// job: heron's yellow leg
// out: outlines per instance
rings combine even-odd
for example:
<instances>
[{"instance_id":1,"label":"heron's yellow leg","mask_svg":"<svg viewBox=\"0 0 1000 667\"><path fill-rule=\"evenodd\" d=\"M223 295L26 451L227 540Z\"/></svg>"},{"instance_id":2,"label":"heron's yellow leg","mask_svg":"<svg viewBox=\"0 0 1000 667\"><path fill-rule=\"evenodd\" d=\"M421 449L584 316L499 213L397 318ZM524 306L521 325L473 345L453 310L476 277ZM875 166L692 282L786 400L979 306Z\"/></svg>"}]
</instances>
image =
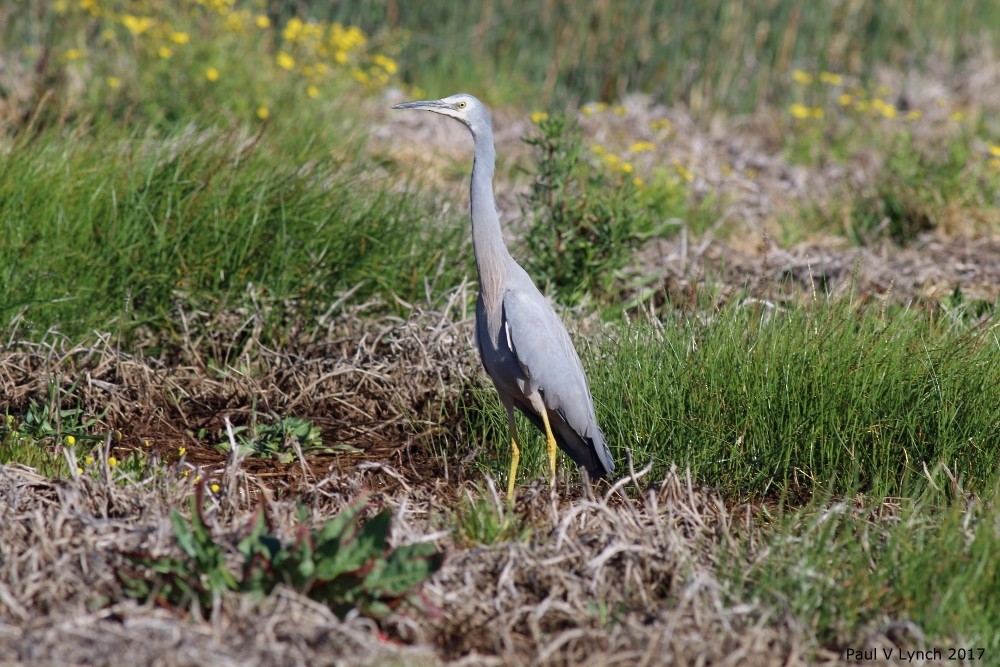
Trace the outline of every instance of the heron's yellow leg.
<instances>
[{"instance_id":1,"label":"heron's yellow leg","mask_svg":"<svg viewBox=\"0 0 1000 667\"><path fill-rule=\"evenodd\" d=\"M507 500L508 504L512 505L514 501L514 491L517 471L520 458L520 450L515 436L511 436L511 445L512 449L507 490Z\"/></svg>"},{"instance_id":2,"label":"heron's yellow leg","mask_svg":"<svg viewBox=\"0 0 1000 667\"><path fill-rule=\"evenodd\" d=\"M540 411L544 427L547 444L547 449L549 462L550 480L550 487L555 490L556 480L556 464L557 444L553 434L551 428L547 415L547 411L544 409Z\"/></svg>"},{"instance_id":3,"label":"heron's yellow leg","mask_svg":"<svg viewBox=\"0 0 1000 667\"><path fill-rule=\"evenodd\" d=\"M514 409L512 405L506 405L507 409L512 450L507 489L507 500L508 504L512 505L514 501L514 491L517 471L520 458L520 449L516 435L516 425L514 417Z\"/></svg>"}]
</instances>

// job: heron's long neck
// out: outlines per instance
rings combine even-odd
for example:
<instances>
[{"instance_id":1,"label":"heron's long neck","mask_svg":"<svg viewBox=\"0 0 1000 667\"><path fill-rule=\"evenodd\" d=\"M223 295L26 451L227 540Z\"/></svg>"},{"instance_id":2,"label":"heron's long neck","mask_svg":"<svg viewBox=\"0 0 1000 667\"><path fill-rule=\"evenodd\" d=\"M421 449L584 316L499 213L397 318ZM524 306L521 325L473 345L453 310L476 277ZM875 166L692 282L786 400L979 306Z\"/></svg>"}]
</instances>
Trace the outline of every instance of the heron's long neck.
<instances>
[{"instance_id":1,"label":"heron's long neck","mask_svg":"<svg viewBox=\"0 0 1000 667\"><path fill-rule=\"evenodd\" d=\"M471 183L471 214L474 251L480 283L480 290L488 310L494 313L499 303L512 260L504 242L495 202L492 183L495 167L495 152L491 132L486 132L475 137L475 155Z\"/></svg>"}]
</instances>

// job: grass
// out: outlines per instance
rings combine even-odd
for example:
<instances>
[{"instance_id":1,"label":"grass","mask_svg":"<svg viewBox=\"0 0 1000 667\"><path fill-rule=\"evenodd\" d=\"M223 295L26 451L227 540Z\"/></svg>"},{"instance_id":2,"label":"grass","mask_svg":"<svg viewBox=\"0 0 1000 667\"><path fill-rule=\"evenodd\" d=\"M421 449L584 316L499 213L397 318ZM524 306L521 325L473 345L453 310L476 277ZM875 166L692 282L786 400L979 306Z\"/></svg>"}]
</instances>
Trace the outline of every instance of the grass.
<instances>
[{"instance_id":1,"label":"grass","mask_svg":"<svg viewBox=\"0 0 1000 667\"><path fill-rule=\"evenodd\" d=\"M296 141L286 134L247 136L238 132L178 131L165 136L125 134L104 125L83 136L54 129L19 142L0 169L0 208L7 251L0 260L0 322L18 337L37 338L52 327L73 338L94 330L119 332L126 342L141 327L158 332L176 328L176 302L209 304L214 309L251 305L253 300L277 305L265 336L280 336L281 316L290 312L306 320L323 314L343 291L358 287L354 298L418 299L427 294L425 280L451 285L465 275L463 225L426 223L420 197L389 192L387 183L368 176L370 164L346 164L332 157L324 146Z\"/></svg>"},{"instance_id":2,"label":"grass","mask_svg":"<svg viewBox=\"0 0 1000 667\"><path fill-rule=\"evenodd\" d=\"M893 309L884 313L843 302L823 303L779 312L758 304L730 305L708 317L678 315L655 327L623 327L608 340L589 346L589 376L600 422L618 460L630 449L639 468L651 461L661 474L673 464L691 469L696 478L721 488L729 497L745 499L769 496L797 500L827 487L840 494L855 490L877 495L912 495L925 487L924 470L943 464L959 474L968 488L982 491L995 485L1000 417L1000 342L994 320L956 320L957 312L930 313L916 309ZM495 476L502 477L509 457L505 417L491 386L474 395L475 403L467 406L471 430L490 444L480 460ZM521 456L525 475L540 475L545 465L537 433L521 432L529 445Z\"/></svg>"},{"instance_id":3,"label":"grass","mask_svg":"<svg viewBox=\"0 0 1000 667\"><path fill-rule=\"evenodd\" d=\"M789 220L786 239L832 231L859 245L911 243L925 230L947 231L956 212L976 218L996 204L1000 151L990 119L960 121L963 109L941 108L940 137L922 140L890 95L859 87L874 70L938 58L961 65L981 37L1000 34L1000 12L983 0L953 10L944 3L794 3L622 3L615 13L557 3L490 2L456 8L449 3L340 3L323 21L297 22L286 2L259 16L249 4L183 2L169 10L142 0L121 0L93 14L80 2L0 9L11 58L0 85L10 92L0 169L0 331L14 344L39 341L90 358L93 339L130 351L100 370L68 358L25 364L52 380L0 401L0 462L35 466L41 474L94 489L114 481L114 498L147 484L180 498L201 462L187 462L187 447L226 445L214 424L229 410L239 417L235 443L246 454L291 461L295 448L345 474L337 491L303 492L304 503L361 493L369 478L351 463L393 410L417 416L408 428L378 431L412 439L384 459L431 478L421 447L435 450L461 478L468 450L480 446L475 465L503 485L509 459L506 418L492 388L479 374L468 380L465 333L436 336L430 355L418 334L409 348L385 333L413 314L400 302L435 302L473 272L465 213L446 214L405 175L409 165L369 157L366 110L385 103L375 93L400 82L443 93L463 88L544 108L644 91L695 111L743 111L778 104L780 150L790 164L819 169L873 150L880 159L877 177L836 205ZM964 299L961 287L942 301L858 304L847 298L778 304L732 298L721 308L697 301L640 324L628 323L622 279L642 243L686 223L687 232L709 231L729 201L704 193L705 181L673 158L669 122L659 117L660 130L633 137L609 131L579 159L535 169L533 273L604 316L601 336L579 341L603 429L623 469L627 452L658 481L675 465L720 494L719 507L747 504L762 520L746 530L722 526L701 544L731 608L760 606L762 619L792 618L812 649L843 650L888 624L915 623L929 642L999 649L997 462L1000 458L1000 355L995 302ZM449 530L458 557L560 546L567 534L534 497L511 510L489 488L465 485L460 493L426 503L428 526ZM169 436L189 438L145 453L131 423L109 424L95 403L107 390L122 407L139 384L160 419L181 415ZM590 600L602 628L676 604L680 594L657 572L644 602ZM522 419L522 488L544 471L542 440ZM352 321L338 332L349 344L317 344L332 313L349 306L383 322ZM305 346L314 359L343 355L300 383L290 359ZM577 545L597 547L579 567L592 587L602 583L591 568L606 548L591 533ZM215 339L253 340L270 353L236 358L240 345L214 347ZM534 576L508 579L505 565L496 568L509 590L549 589ZM147 386L167 364L183 367L159 396ZM191 581L222 562L219 551L200 565L177 565ZM635 571L675 551L641 545ZM576 250L544 254L576 222ZM380 29L391 7L397 12L375 38L331 21ZM373 488L390 499L400 478L387 473ZM204 502L234 513L238 497L222 502L221 488ZM192 392L187 367L215 388ZM424 516L403 502L398 513L411 525ZM80 473L74 476L62 449L75 446ZM579 184L552 198L576 169ZM173 404L198 403L199 411L172 413ZM581 518L592 507L576 498L570 506ZM575 213L552 229L553 210ZM365 415L356 431L341 412ZM381 358L404 357L391 369Z\"/></svg>"},{"instance_id":4,"label":"grass","mask_svg":"<svg viewBox=\"0 0 1000 667\"><path fill-rule=\"evenodd\" d=\"M1000 35L1000 12L990 0L974 0L956 8L931 1L803 5L793 0L739 3L718 0L696 3L633 0L615 4L613 11L604 5L580 6L552 0L541 3L499 0L460 7L441 0L416 6L384 0L358 4L340 4L330 10L330 17L375 31L385 28L410 35L398 57L404 81L444 95L464 89L493 98L545 105L551 99L558 105L594 100L613 101L628 92L643 91L673 103L683 103L699 114L720 107L732 112L752 111L768 104L784 105L790 94L789 74L796 65L866 78L879 66L902 68L932 62L957 65L977 53L979 41Z\"/></svg>"},{"instance_id":5,"label":"grass","mask_svg":"<svg viewBox=\"0 0 1000 667\"><path fill-rule=\"evenodd\" d=\"M996 632L1000 618L995 602L1000 590L1000 570L994 557L1000 547L1000 509L993 488L986 501L964 493L942 467L927 476L931 486L913 498L865 501L860 504L828 497L786 517L779 528L752 547L747 541L737 546L737 556L724 565L734 601L750 598L762 601L807 623L823 645L842 650L855 644L859 628L885 628L893 622L907 621L930 637L951 637L955 646L983 648L988 655L1000 650L1000 637Z\"/></svg>"}]
</instances>

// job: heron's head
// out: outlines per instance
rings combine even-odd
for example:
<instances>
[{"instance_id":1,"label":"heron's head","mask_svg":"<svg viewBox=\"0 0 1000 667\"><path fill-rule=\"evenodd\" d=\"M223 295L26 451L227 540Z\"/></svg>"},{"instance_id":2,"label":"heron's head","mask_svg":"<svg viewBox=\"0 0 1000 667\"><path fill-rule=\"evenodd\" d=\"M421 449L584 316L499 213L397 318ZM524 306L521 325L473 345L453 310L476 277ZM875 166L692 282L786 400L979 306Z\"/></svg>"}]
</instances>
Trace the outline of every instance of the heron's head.
<instances>
[{"instance_id":1,"label":"heron's head","mask_svg":"<svg viewBox=\"0 0 1000 667\"><path fill-rule=\"evenodd\" d=\"M491 128L491 124L489 114L485 106L476 98L470 94L459 93L439 100L431 101L416 101L393 105L392 109L414 109L430 111L457 119L468 127L475 134L479 134L484 130Z\"/></svg>"}]
</instances>

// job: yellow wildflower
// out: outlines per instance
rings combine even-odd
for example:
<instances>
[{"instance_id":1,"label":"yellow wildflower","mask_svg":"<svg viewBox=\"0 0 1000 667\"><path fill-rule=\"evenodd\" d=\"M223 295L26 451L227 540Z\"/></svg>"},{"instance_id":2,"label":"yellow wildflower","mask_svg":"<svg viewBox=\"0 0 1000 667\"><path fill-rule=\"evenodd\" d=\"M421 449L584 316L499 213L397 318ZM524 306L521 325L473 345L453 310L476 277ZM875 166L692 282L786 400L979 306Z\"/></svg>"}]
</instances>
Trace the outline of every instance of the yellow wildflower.
<instances>
[{"instance_id":1,"label":"yellow wildflower","mask_svg":"<svg viewBox=\"0 0 1000 667\"><path fill-rule=\"evenodd\" d=\"M847 93L843 93L838 97L837 101L840 106L848 106L852 104L853 100L853 96Z\"/></svg>"},{"instance_id":2,"label":"yellow wildflower","mask_svg":"<svg viewBox=\"0 0 1000 667\"><path fill-rule=\"evenodd\" d=\"M629 162L626 161L621 163L620 168L625 173L632 173L634 170L634 166Z\"/></svg>"},{"instance_id":3,"label":"yellow wildflower","mask_svg":"<svg viewBox=\"0 0 1000 667\"><path fill-rule=\"evenodd\" d=\"M843 82L843 78L840 74L824 71L819 74L819 80L823 83L835 86L840 86Z\"/></svg>"},{"instance_id":4,"label":"yellow wildflower","mask_svg":"<svg viewBox=\"0 0 1000 667\"><path fill-rule=\"evenodd\" d=\"M383 69L389 74L395 74L398 70L398 66L395 60L384 55L380 54L375 54L372 59L374 63Z\"/></svg>"},{"instance_id":5,"label":"yellow wildflower","mask_svg":"<svg viewBox=\"0 0 1000 667\"><path fill-rule=\"evenodd\" d=\"M117 466L119 462L118 462L117 458L113 456L109 456L107 462L109 467L113 468Z\"/></svg>"},{"instance_id":6,"label":"yellow wildflower","mask_svg":"<svg viewBox=\"0 0 1000 667\"><path fill-rule=\"evenodd\" d=\"M169 47L161 46L157 52L160 58L165 59L169 59L172 55L172 51Z\"/></svg>"},{"instance_id":7,"label":"yellow wildflower","mask_svg":"<svg viewBox=\"0 0 1000 667\"><path fill-rule=\"evenodd\" d=\"M992 157L1000 157L1000 145L995 144L990 141L987 145L987 149L989 153Z\"/></svg>"},{"instance_id":8,"label":"yellow wildflower","mask_svg":"<svg viewBox=\"0 0 1000 667\"><path fill-rule=\"evenodd\" d=\"M170 36L171 41L179 45L187 44L190 40L190 36L184 32L172 32Z\"/></svg>"},{"instance_id":9,"label":"yellow wildflower","mask_svg":"<svg viewBox=\"0 0 1000 667\"><path fill-rule=\"evenodd\" d=\"M530 113L530 117L531 121L536 125L545 121L549 120L549 114L545 112L538 111Z\"/></svg>"},{"instance_id":10,"label":"yellow wildflower","mask_svg":"<svg viewBox=\"0 0 1000 667\"><path fill-rule=\"evenodd\" d=\"M597 155L603 155L607 152L601 144L595 144L590 147L590 151Z\"/></svg>"},{"instance_id":11,"label":"yellow wildflower","mask_svg":"<svg viewBox=\"0 0 1000 667\"><path fill-rule=\"evenodd\" d=\"M258 28L265 29L271 26L271 22L268 16L262 14L255 17L255 24Z\"/></svg>"},{"instance_id":12,"label":"yellow wildflower","mask_svg":"<svg viewBox=\"0 0 1000 667\"><path fill-rule=\"evenodd\" d=\"M282 36L285 41L294 42L300 38L304 23L296 17L293 17L287 22L283 31L282 32Z\"/></svg>"},{"instance_id":13,"label":"yellow wildflower","mask_svg":"<svg viewBox=\"0 0 1000 667\"><path fill-rule=\"evenodd\" d=\"M960 122L965 120L965 113L961 111L954 111L949 116L950 120L954 122Z\"/></svg>"},{"instance_id":14,"label":"yellow wildflower","mask_svg":"<svg viewBox=\"0 0 1000 667\"><path fill-rule=\"evenodd\" d=\"M65 438L65 442L67 446L71 446L69 447L75 446L76 442L76 440L75 436L71 435L67 435Z\"/></svg>"},{"instance_id":15,"label":"yellow wildflower","mask_svg":"<svg viewBox=\"0 0 1000 667\"><path fill-rule=\"evenodd\" d=\"M78 466L76 470L78 475L82 474L84 472L83 468L79 467Z\"/></svg>"},{"instance_id":16,"label":"yellow wildflower","mask_svg":"<svg viewBox=\"0 0 1000 667\"><path fill-rule=\"evenodd\" d=\"M93 464L95 460L93 456L89 455L85 457L84 464L88 466Z\"/></svg>"},{"instance_id":17,"label":"yellow wildflower","mask_svg":"<svg viewBox=\"0 0 1000 667\"><path fill-rule=\"evenodd\" d=\"M807 72L800 69L797 69L792 72L792 77L793 81L802 85L810 85L813 81L813 76Z\"/></svg>"},{"instance_id":18,"label":"yellow wildflower","mask_svg":"<svg viewBox=\"0 0 1000 667\"><path fill-rule=\"evenodd\" d=\"M871 106L876 112L887 118L897 118L897 110L894 105L887 103L879 97L872 100Z\"/></svg>"},{"instance_id":19,"label":"yellow wildflower","mask_svg":"<svg viewBox=\"0 0 1000 667\"><path fill-rule=\"evenodd\" d=\"M337 50L334 54L334 59L337 63L342 65L347 63L349 58L347 52L343 50Z\"/></svg>"},{"instance_id":20,"label":"yellow wildflower","mask_svg":"<svg viewBox=\"0 0 1000 667\"><path fill-rule=\"evenodd\" d=\"M673 165L678 174L687 182L693 181L694 177L693 173L689 170L683 165L679 162L675 160L673 163Z\"/></svg>"},{"instance_id":21,"label":"yellow wildflower","mask_svg":"<svg viewBox=\"0 0 1000 667\"><path fill-rule=\"evenodd\" d=\"M632 181L634 186L638 188L640 188L644 186L644 182L642 178L638 177L634 177Z\"/></svg>"},{"instance_id":22,"label":"yellow wildflower","mask_svg":"<svg viewBox=\"0 0 1000 667\"><path fill-rule=\"evenodd\" d=\"M138 17L127 13L121 20L123 24L129 32L136 36L144 34L154 25L155 21L148 17Z\"/></svg>"},{"instance_id":23,"label":"yellow wildflower","mask_svg":"<svg viewBox=\"0 0 1000 667\"><path fill-rule=\"evenodd\" d=\"M282 68L288 70L294 69L295 65L295 59L291 55L283 51L277 54L276 59L277 64Z\"/></svg>"},{"instance_id":24,"label":"yellow wildflower","mask_svg":"<svg viewBox=\"0 0 1000 667\"><path fill-rule=\"evenodd\" d=\"M256 109L256 114L260 120L264 120L268 119L270 115L269 109L265 106L259 106L257 110Z\"/></svg>"},{"instance_id":25,"label":"yellow wildflower","mask_svg":"<svg viewBox=\"0 0 1000 667\"><path fill-rule=\"evenodd\" d=\"M311 98L315 98L319 97L319 90L317 86L313 85L309 85L306 90L307 95Z\"/></svg>"},{"instance_id":26,"label":"yellow wildflower","mask_svg":"<svg viewBox=\"0 0 1000 667\"><path fill-rule=\"evenodd\" d=\"M604 156L605 161L612 166L617 166L621 161L620 157L614 154L609 153Z\"/></svg>"},{"instance_id":27,"label":"yellow wildflower","mask_svg":"<svg viewBox=\"0 0 1000 667\"><path fill-rule=\"evenodd\" d=\"M98 4L98 0L80 0L79 4L80 8L86 11L92 15L92 16L96 16L100 14L100 8Z\"/></svg>"},{"instance_id":28,"label":"yellow wildflower","mask_svg":"<svg viewBox=\"0 0 1000 667\"><path fill-rule=\"evenodd\" d=\"M207 67L204 72L206 79L212 82L218 81L220 77L220 73L217 68L213 67Z\"/></svg>"},{"instance_id":29,"label":"yellow wildflower","mask_svg":"<svg viewBox=\"0 0 1000 667\"><path fill-rule=\"evenodd\" d=\"M647 141L641 141L633 143L630 147L629 151L634 153L654 151L655 145L651 142Z\"/></svg>"},{"instance_id":30,"label":"yellow wildflower","mask_svg":"<svg viewBox=\"0 0 1000 667\"><path fill-rule=\"evenodd\" d=\"M800 119L809 118L811 115L811 109L799 103L794 103L789 107L789 111L793 117Z\"/></svg>"},{"instance_id":31,"label":"yellow wildflower","mask_svg":"<svg viewBox=\"0 0 1000 667\"><path fill-rule=\"evenodd\" d=\"M121 80L117 77L111 76L106 79L107 86L112 89L116 89L120 88L121 84Z\"/></svg>"},{"instance_id":32,"label":"yellow wildflower","mask_svg":"<svg viewBox=\"0 0 1000 667\"><path fill-rule=\"evenodd\" d=\"M369 83L369 76L365 71L358 69L352 70L352 77L360 83L365 84Z\"/></svg>"},{"instance_id":33,"label":"yellow wildflower","mask_svg":"<svg viewBox=\"0 0 1000 667\"><path fill-rule=\"evenodd\" d=\"M86 55L84 51L80 49L74 48L69 48L65 53L65 59L70 62L82 59Z\"/></svg>"},{"instance_id":34,"label":"yellow wildflower","mask_svg":"<svg viewBox=\"0 0 1000 667\"><path fill-rule=\"evenodd\" d=\"M210 484L210 489L212 493L217 493L219 492L221 488L219 484L214 482Z\"/></svg>"}]
</instances>

